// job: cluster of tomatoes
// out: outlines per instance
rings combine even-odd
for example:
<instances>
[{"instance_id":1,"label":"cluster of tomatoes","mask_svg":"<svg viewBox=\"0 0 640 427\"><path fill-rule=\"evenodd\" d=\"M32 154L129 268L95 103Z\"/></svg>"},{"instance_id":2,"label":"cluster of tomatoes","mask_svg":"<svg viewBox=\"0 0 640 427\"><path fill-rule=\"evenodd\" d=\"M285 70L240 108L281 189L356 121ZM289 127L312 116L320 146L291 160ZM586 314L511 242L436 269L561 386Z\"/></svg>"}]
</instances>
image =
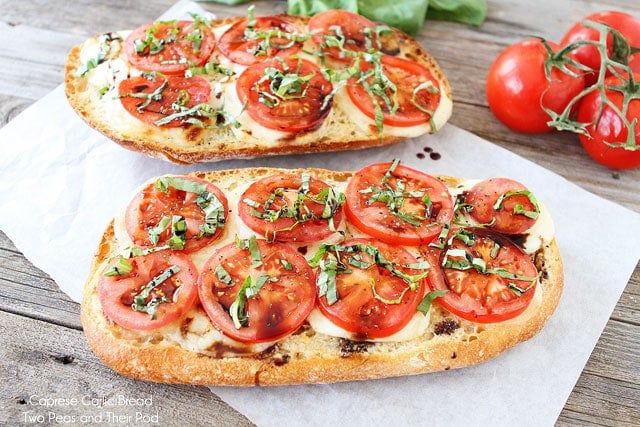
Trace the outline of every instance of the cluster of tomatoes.
<instances>
[{"instance_id":1,"label":"cluster of tomatoes","mask_svg":"<svg viewBox=\"0 0 640 427\"><path fill-rule=\"evenodd\" d=\"M590 15L569 29L559 44L539 38L528 39L509 46L496 58L488 73L486 91L488 103L495 116L512 130L527 133L540 133L555 129L575 132L589 155L600 164L613 169L628 169L640 167L640 45L640 20L628 14L614 11L605 11Z\"/></svg>"}]
</instances>

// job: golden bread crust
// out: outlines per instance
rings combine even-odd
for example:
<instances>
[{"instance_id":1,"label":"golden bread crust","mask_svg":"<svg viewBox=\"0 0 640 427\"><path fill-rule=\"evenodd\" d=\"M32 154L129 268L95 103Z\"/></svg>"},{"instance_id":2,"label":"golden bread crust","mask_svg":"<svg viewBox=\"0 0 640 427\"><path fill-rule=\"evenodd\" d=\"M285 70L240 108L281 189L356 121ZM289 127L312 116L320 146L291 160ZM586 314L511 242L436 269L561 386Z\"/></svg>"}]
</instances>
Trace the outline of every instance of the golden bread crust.
<instances>
[{"instance_id":1,"label":"golden bread crust","mask_svg":"<svg viewBox=\"0 0 640 427\"><path fill-rule=\"evenodd\" d=\"M411 375L470 366L493 358L509 348L532 337L539 332L557 307L563 289L563 269L560 253L555 240L544 244L534 257L540 276L540 282L535 291L540 293L527 311L514 319L502 323L481 325L457 319L459 326L454 331L438 332L434 329L420 337L409 341L390 343L359 343L332 337L316 332L307 325L266 351L255 355L222 355L221 349L214 349L210 354L200 354L181 347L168 339L160 339L152 334L138 339L127 338L121 327L110 322L103 314L97 294L97 282L108 260L116 255L119 248L115 238L113 220L106 229L96 253L84 291L81 311L83 327L90 346L97 356L118 373L135 378L159 382L233 386L278 385L309 383L325 383ZM253 179L284 171L280 169L256 168L200 173L194 175L214 182L222 188L241 177L249 176ZM317 178L344 182L352 175L348 172L335 172L319 169L310 169L311 173ZM454 318L434 303L429 314L438 322ZM442 180L455 183L455 178L447 177Z\"/></svg>"}]
</instances>

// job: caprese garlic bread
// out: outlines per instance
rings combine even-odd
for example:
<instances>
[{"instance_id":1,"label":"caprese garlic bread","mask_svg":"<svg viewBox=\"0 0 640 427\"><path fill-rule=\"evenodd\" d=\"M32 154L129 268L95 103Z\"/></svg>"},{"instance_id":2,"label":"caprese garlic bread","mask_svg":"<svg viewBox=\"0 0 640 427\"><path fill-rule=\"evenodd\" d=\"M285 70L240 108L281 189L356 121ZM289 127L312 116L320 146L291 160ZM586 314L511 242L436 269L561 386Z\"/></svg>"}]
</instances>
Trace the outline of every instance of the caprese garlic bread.
<instances>
[{"instance_id":1,"label":"caprese garlic bread","mask_svg":"<svg viewBox=\"0 0 640 427\"><path fill-rule=\"evenodd\" d=\"M363 380L459 368L485 361L536 334L555 310L563 288L562 264L549 211L523 184L504 177L478 181L429 175L394 162L372 164L354 173L318 169L296 170L257 168L162 176L145 184L107 228L94 259L82 300L82 323L91 348L108 365L121 374L150 381L216 385L273 385Z\"/></svg>"},{"instance_id":2,"label":"caprese garlic bread","mask_svg":"<svg viewBox=\"0 0 640 427\"><path fill-rule=\"evenodd\" d=\"M87 123L126 148L178 163L190 163L283 154L357 149L402 141L407 138L435 132L450 118L452 107L450 87L444 75L432 57L412 38L400 31L346 11L330 10L310 18L286 15L255 17L250 8L247 16L210 21L194 14L193 20L159 21L132 30L97 35L70 50L65 71L65 91L70 104Z\"/></svg>"}]
</instances>

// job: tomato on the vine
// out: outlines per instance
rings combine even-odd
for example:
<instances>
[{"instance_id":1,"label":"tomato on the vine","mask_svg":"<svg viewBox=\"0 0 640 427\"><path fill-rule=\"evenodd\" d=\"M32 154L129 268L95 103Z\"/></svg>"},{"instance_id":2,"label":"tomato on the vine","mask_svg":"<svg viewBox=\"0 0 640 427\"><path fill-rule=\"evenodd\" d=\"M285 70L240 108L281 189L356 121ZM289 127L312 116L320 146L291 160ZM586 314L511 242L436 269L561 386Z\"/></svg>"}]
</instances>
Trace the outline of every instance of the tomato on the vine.
<instances>
[{"instance_id":1,"label":"tomato on the vine","mask_svg":"<svg viewBox=\"0 0 640 427\"><path fill-rule=\"evenodd\" d=\"M512 130L527 133L541 133L553 129L546 124L552 119L543 107L561 114L572 99L585 88L584 77L580 75L572 75L552 66L549 79L545 72L545 62L550 55L541 39L529 39L514 44L506 48L496 59L489 70L486 89L487 100L492 111L497 118ZM546 42L554 53L559 50L559 46L552 42Z\"/></svg>"},{"instance_id":2,"label":"tomato on the vine","mask_svg":"<svg viewBox=\"0 0 640 427\"><path fill-rule=\"evenodd\" d=\"M568 30L562 38L561 45L566 46L571 43L582 41L600 41L600 30L590 27L584 25L585 20L608 25L622 35L632 47L640 48L640 20L626 13L617 11L602 11L587 16ZM594 70L585 75L588 87L596 82L601 64L601 56L597 47L592 44L585 44L571 52L578 62ZM640 52L627 56L628 63L633 72L640 72ZM609 57L619 55L626 56L628 52L613 52L613 38L610 33L607 38L607 53Z\"/></svg>"},{"instance_id":3,"label":"tomato on the vine","mask_svg":"<svg viewBox=\"0 0 640 427\"><path fill-rule=\"evenodd\" d=\"M635 73L633 79L635 84L626 83L625 87L620 78L613 76L606 78L604 82L606 99L620 111L624 111L625 91L629 100L626 110L626 116L622 117L609 105L602 106L603 101L599 91L595 90L589 93L581 100L576 121L586 124L587 134L579 134L580 141L587 152L596 162L613 169L629 169L640 167L640 103L640 73ZM629 127L632 123L634 135L629 135Z\"/></svg>"}]
</instances>

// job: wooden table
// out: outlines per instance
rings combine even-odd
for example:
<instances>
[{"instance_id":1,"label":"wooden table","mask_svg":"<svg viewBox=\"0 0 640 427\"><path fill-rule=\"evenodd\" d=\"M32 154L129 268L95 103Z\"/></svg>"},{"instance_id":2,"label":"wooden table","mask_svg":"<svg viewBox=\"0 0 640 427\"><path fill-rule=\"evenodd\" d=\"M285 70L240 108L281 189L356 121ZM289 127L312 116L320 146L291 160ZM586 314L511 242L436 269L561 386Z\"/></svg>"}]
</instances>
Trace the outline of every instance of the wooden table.
<instances>
[{"instance_id":1,"label":"wooden table","mask_svg":"<svg viewBox=\"0 0 640 427\"><path fill-rule=\"evenodd\" d=\"M0 233L0 424L29 424L48 414L45 404L52 403L61 423L80 413L70 402L33 402L33 397L103 396L113 395L153 397L153 407L141 406L141 414L149 417L158 416L162 424L191 425L197 424L250 425L249 421L203 387L160 385L126 379L113 373L92 355L82 333L78 305L61 292L54 281L24 258L4 233ZM589 159L573 135L552 133L532 136L513 133L503 126L490 114L484 94L486 73L492 61L505 46L530 35L540 35L557 41L573 22L597 10L618 9L640 16L640 3L636 0L581 0L522 2L518 0L489 0L489 17L480 29L444 22L426 22L419 38L444 69L454 90L455 108L451 122L535 162L598 195L640 213L640 170L616 172L602 168ZM83 0L51 2L47 0L0 0L1 77L0 82L0 122L3 126L24 109L60 84L66 53L71 46L98 32L132 28L153 19L171 6L173 0L146 2L118 0L101 1ZM640 263L630 280L580 378L561 413L558 424L640 424L640 311L637 306L640 293ZM287 2L279 1L256 1L257 14L285 11ZM220 16L244 14L247 6L204 5ZM110 421L121 424L132 419L115 408ZM14 144L20 141L1 141L2 144Z\"/></svg>"}]
</instances>

